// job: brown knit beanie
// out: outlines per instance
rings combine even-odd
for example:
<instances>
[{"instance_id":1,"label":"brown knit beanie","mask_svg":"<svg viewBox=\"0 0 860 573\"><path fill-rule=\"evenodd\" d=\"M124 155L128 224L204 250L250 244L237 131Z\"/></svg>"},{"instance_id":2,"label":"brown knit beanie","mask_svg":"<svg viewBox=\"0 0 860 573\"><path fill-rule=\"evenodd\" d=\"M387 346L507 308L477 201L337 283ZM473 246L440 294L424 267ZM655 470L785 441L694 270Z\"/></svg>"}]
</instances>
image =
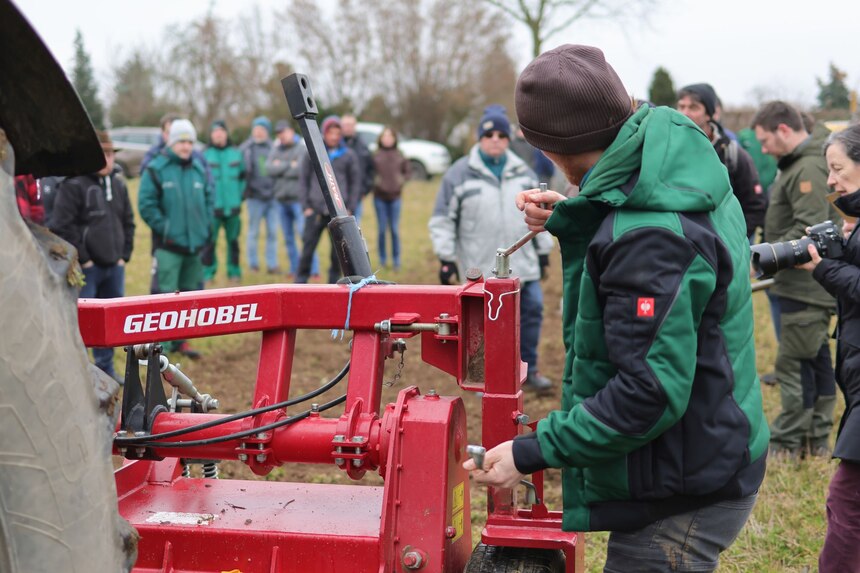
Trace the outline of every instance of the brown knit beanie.
<instances>
[{"instance_id":1,"label":"brown knit beanie","mask_svg":"<svg viewBox=\"0 0 860 573\"><path fill-rule=\"evenodd\" d=\"M590 46L567 44L541 54L527 66L520 76L516 87L515 102L518 121L526 140L540 150L563 154L576 154L608 147L614 140L623 124L633 113L631 99L613 68L607 63L601 50Z\"/></svg>"}]
</instances>

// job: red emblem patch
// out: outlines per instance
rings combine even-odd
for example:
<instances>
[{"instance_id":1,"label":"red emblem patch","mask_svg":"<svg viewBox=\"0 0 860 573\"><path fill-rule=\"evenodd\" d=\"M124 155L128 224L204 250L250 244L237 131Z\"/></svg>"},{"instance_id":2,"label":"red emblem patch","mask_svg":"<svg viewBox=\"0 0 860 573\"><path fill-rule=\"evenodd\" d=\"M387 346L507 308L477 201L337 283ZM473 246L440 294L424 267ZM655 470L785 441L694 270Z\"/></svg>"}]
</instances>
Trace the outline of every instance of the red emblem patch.
<instances>
[{"instance_id":1,"label":"red emblem patch","mask_svg":"<svg viewBox=\"0 0 860 573\"><path fill-rule=\"evenodd\" d=\"M640 297L637 301L637 317L654 318L654 299L650 298Z\"/></svg>"}]
</instances>

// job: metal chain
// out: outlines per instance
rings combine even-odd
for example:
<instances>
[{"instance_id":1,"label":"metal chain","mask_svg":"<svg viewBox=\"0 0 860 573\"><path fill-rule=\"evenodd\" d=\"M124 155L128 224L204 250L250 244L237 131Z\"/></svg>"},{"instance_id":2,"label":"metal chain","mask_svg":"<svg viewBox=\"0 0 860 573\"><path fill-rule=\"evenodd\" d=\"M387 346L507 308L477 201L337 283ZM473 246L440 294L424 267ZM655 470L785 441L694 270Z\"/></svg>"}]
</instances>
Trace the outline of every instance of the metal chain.
<instances>
[{"instance_id":1,"label":"metal chain","mask_svg":"<svg viewBox=\"0 0 860 573\"><path fill-rule=\"evenodd\" d=\"M390 387L397 383L401 378L401 376L405 361L405 355L406 347L400 351L401 357L399 364L397 365L395 373L393 379L387 382L383 382L384 387Z\"/></svg>"}]
</instances>

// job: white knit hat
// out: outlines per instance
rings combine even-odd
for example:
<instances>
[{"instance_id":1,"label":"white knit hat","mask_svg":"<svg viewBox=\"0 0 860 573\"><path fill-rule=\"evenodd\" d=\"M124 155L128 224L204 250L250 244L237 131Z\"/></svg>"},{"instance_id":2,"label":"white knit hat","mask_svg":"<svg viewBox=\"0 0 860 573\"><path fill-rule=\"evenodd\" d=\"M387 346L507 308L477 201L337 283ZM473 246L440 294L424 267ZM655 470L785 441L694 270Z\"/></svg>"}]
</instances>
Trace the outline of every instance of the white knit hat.
<instances>
[{"instance_id":1,"label":"white knit hat","mask_svg":"<svg viewBox=\"0 0 860 573\"><path fill-rule=\"evenodd\" d=\"M169 132L167 146L170 147L176 143L182 141L188 141L195 142L197 138L196 130L191 122L186 119L177 119L172 122Z\"/></svg>"}]
</instances>

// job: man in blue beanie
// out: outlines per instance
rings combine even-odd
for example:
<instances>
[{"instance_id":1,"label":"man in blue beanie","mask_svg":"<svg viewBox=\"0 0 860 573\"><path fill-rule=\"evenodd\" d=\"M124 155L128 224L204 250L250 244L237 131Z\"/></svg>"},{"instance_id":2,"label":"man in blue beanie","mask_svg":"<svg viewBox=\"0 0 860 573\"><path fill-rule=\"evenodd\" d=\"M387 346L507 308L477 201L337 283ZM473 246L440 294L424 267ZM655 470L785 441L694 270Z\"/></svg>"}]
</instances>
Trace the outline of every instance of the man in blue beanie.
<instances>
[{"instance_id":1,"label":"man in blue beanie","mask_svg":"<svg viewBox=\"0 0 860 573\"><path fill-rule=\"evenodd\" d=\"M490 276L495 265L495 255L498 248L511 245L529 231L513 199L521 190L537 187L537 177L528 165L509 149L511 126L504 107L496 104L487 106L477 128L478 141L468 154L453 164L443 178L429 226L434 251L440 261L440 283L449 284L452 279L460 281L463 276L459 271L478 267L485 276ZM552 382L539 373L537 350L542 322L543 296L540 281L545 272L553 242L546 234L542 234L511 255L511 266L521 278L520 308L521 342L520 346L521 358L529 367L524 386L539 392L546 392L552 389ZM498 213L498 216L488 217L486 213Z\"/></svg>"},{"instance_id":2,"label":"man in blue beanie","mask_svg":"<svg viewBox=\"0 0 860 573\"><path fill-rule=\"evenodd\" d=\"M245 194L248 211L247 255L250 271L259 271L258 239L261 221L266 219L266 238L265 255L267 270L270 274L280 273L277 262L277 230L280 218L280 208L275 197L274 180L269 176L266 163L272 148L271 134L272 126L271 122L266 116L258 116L253 120L251 135L240 147L244 159L246 179Z\"/></svg>"}]
</instances>

